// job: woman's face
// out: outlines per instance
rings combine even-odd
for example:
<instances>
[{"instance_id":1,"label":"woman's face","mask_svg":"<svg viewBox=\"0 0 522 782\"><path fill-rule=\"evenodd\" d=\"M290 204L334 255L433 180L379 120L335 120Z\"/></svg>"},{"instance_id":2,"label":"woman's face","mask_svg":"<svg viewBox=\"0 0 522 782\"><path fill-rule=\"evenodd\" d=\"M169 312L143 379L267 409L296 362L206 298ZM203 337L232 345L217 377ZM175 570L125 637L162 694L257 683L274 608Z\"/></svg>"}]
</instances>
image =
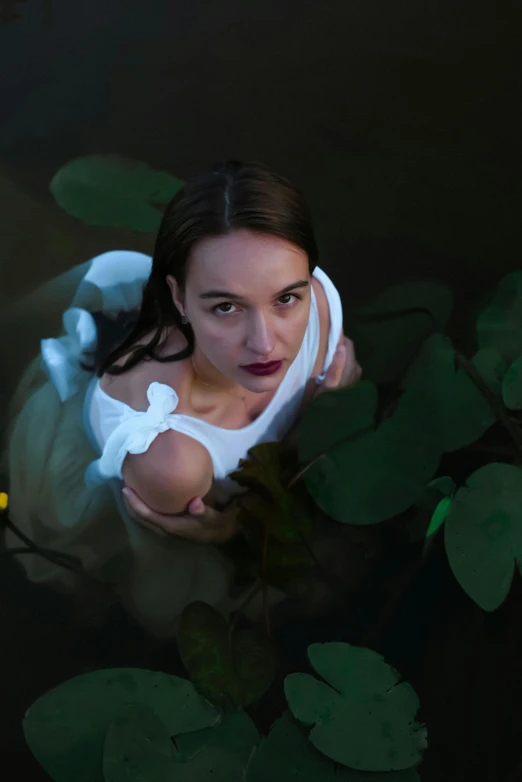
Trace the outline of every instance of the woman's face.
<instances>
[{"instance_id":1,"label":"woman's face","mask_svg":"<svg viewBox=\"0 0 522 782\"><path fill-rule=\"evenodd\" d=\"M266 391L278 386L300 349L308 324L311 296L311 281L306 253L286 240L241 229L225 236L205 238L196 244L190 258L184 298L180 298L176 281L171 275L167 277L175 305L190 321L195 337L195 350L192 358L197 374L205 380L225 386L240 385L252 391ZM247 372L241 365L278 361L283 362L279 371L272 375L256 376Z\"/></svg>"}]
</instances>

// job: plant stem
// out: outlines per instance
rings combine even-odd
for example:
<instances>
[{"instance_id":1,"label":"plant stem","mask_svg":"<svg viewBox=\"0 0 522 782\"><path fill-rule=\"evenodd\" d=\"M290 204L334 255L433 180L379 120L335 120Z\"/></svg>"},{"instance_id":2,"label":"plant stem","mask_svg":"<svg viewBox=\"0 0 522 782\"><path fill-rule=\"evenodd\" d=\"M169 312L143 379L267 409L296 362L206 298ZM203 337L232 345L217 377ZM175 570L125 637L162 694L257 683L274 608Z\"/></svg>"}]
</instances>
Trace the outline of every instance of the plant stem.
<instances>
[{"instance_id":1,"label":"plant stem","mask_svg":"<svg viewBox=\"0 0 522 782\"><path fill-rule=\"evenodd\" d=\"M522 437L520 432L507 413L503 405L489 387L467 358L456 351L455 354L457 362L460 366L470 377L485 397L489 403L498 420L502 423L510 435L520 455L522 455Z\"/></svg>"},{"instance_id":2,"label":"plant stem","mask_svg":"<svg viewBox=\"0 0 522 782\"><path fill-rule=\"evenodd\" d=\"M0 556L5 555L11 555L13 556L30 553L37 555L50 555L55 558L53 561L57 559L63 559L64 562L70 562L73 564L80 561L76 558L73 558L68 555L57 552L51 549L27 547L22 546L11 548L0 551Z\"/></svg>"},{"instance_id":3,"label":"plant stem","mask_svg":"<svg viewBox=\"0 0 522 782\"><path fill-rule=\"evenodd\" d=\"M77 557L55 550L46 548L42 548L35 543L20 530L16 526L7 516L4 522L4 526L11 530L11 532L36 553L45 552L47 553L63 559L77 565L81 565L81 560Z\"/></svg>"},{"instance_id":4,"label":"plant stem","mask_svg":"<svg viewBox=\"0 0 522 782\"><path fill-rule=\"evenodd\" d=\"M13 534L26 544L27 548L7 549L2 553L20 554L33 553L41 556L45 559L53 563L100 585L112 588L112 584L84 570L78 558L49 549L45 549L40 547L29 538L6 516L3 523L6 528L10 529Z\"/></svg>"},{"instance_id":5,"label":"plant stem","mask_svg":"<svg viewBox=\"0 0 522 782\"><path fill-rule=\"evenodd\" d=\"M268 551L268 540L269 538L268 529L265 529L264 535L262 555L261 572L262 595L263 599L263 608L268 636L271 637L270 622L270 618L268 604L268 585L265 577L267 565Z\"/></svg>"},{"instance_id":6,"label":"plant stem","mask_svg":"<svg viewBox=\"0 0 522 782\"><path fill-rule=\"evenodd\" d=\"M238 618L240 614L251 601L262 587L262 583L261 579L258 579L247 593L245 597L238 607L234 612L234 616L230 623L229 630L229 642L231 638Z\"/></svg>"}]
</instances>

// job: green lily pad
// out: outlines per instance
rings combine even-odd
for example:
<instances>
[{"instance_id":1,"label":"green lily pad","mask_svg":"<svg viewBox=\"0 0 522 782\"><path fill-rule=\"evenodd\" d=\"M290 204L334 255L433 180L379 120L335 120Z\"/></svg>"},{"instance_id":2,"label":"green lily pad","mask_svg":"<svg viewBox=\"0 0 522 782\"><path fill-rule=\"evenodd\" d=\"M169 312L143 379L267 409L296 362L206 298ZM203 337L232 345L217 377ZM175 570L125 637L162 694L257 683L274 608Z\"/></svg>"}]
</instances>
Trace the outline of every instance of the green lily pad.
<instances>
[{"instance_id":1,"label":"green lily pad","mask_svg":"<svg viewBox=\"0 0 522 782\"><path fill-rule=\"evenodd\" d=\"M145 779L149 782L169 782L173 779L174 747L168 730L150 707L138 704L131 704L123 709L121 714L110 726L106 736L103 759L103 774L105 782L140 782Z\"/></svg>"},{"instance_id":2,"label":"green lily pad","mask_svg":"<svg viewBox=\"0 0 522 782\"><path fill-rule=\"evenodd\" d=\"M415 769L396 772L378 773L362 773L355 770L337 766L318 751L308 740L304 732L296 723L289 712L285 712L273 725L267 737L262 739L253 754L246 770L245 782L288 782L288 780L299 780L299 782L418 782L418 775Z\"/></svg>"},{"instance_id":3,"label":"green lily pad","mask_svg":"<svg viewBox=\"0 0 522 782\"><path fill-rule=\"evenodd\" d=\"M297 435L298 458L300 465L304 466L321 454L344 442L349 438L354 441L374 430L378 398L377 387L369 381L363 380L356 385L321 394L313 400L300 423Z\"/></svg>"},{"instance_id":4,"label":"green lily pad","mask_svg":"<svg viewBox=\"0 0 522 782\"><path fill-rule=\"evenodd\" d=\"M444 331L452 313L454 293L448 287L440 283L427 280L403 283L389 288L360 310L356 321L350 331L356 345L361 345L359 360L364 368L364 377L378 384L394 382L402 373L407 363L426 339L435 332Z\"/></svg>"},{"instance_id":5,"label":"green lily pad","mask_svg":"<svg viewBox=\"0 0 522 782\"><path fill-rule=\"evenodd\" d=\"M125 227L138 231L157 231L162 218L162 209L158 207L167 205L184 183L172 175L154 170L144 163L120 156L100 154L75 159L62 167L51 180L50 189L59 206L74 217L90 225L99 226Z\"/></svg>"},{"instance_id":6,"label":"green lily pad","mask_svg":"<svg viewBox=\"0 0 522 782\"><path fill-rule=\"evenodd\" d=\"M522 356L518 356L510 365L503 379L502 392L502 398L505 405L508 409L514 410L518 410L522 409Z\"/></svg>"},{"instance_id":7,"label":"green lily pad","mask_svg":"<svg viewBox=\"0 0 522 782\"><path fill-rule=\"evenodd\" d=\"M514 271L507 274L499 283L491 300L477 316L477 340L479 348L495 347L506 360L512 362L522 354L522 271Z\"/></svg>"},{"instance_id":8,"label":"green lily pad","mask_svg":"<svg viewBox=\"0 0 522 782\"><path fill-rule=\"evenodd\" d=\"M302 534L308 534L311 530L312 520L304 501L297 493L287 491L282 482L282 470L280 442L263 442L248 450L248 458L239 460L239 469L228 476L251 492L242 498L242 504L246 511L246 515L242 510L239 522L246 524L251 520L261 524L261 529L267 529L271 537L280 542L285 543L299 540Z\"/></svg>"},{"instance_id":9,"label":"green lily pad","mask_svg":"<svg viewBox=\"0 0 522 782\"><path fill-rule=\"evenodd\" d=\"M244 487L256 491L262 488L265 498L278 500L282 491L281 482L281 460L280 443L275 441L260 443L248 450L247 459L241 459L239 463L240 468L233 474L234 480Z\"/></svg>"},{"instance_id":10,"label":"green lily pad","mask_svg":"<svg viewBox=\"0 0 522 782\"><path fill-rule=\"evenodd\" d=\"M458 450L479 439L495 421L496 417L488 401L482 392L464 369L455 367L455 352L450 339L444 335L434 334L425 342L401 383L402 388L415 388L422 391L432 400L443 435L445 452ZM507 363L494 347L479 352L471 359L471 363L493 392L500 394L503 375L507 368Z\"/></svg>"},{"instance_id":11,"label":"green lily pad","mask_svg":"<svg viewBox=\"0 0 522 782\"><path fill-rule=\"evenodd\" d=\"M223 705L245 706L260 698L272 683L277 667L277 661L272 644L261 635L257 628L235 630L229 640L229 627L223 616L212 607L197 600L183 610L177 638L179 651L186 669L200 692L213 703Z\"/></svg>"},{"instance_id":12,"label":"green lily pad","mask_svg":"<svg viewBox=\"0 0 522 782\"><path fill-rule=\"evenodd\" d=\"M366 380L356 386L320 395L314 400L303 417L298 433L298 459L303 467L318 456L316 442L311 437L323 422L319 448L324 452L303 474L303 481L317 505L332 518L348 524L363 525L378 523L408 509L415 501L438 468L442 452L442 439L433 403L424 393L414 389L407 389L399 399L395 413L376 428L372 425L376 410L377 396L375 386ZM325 416L324 411L326 404L335 409L335 415Z\"/></svg>"},{"instance_id":13,"label":"green lily pad","mask_svg":"<svg viewBox=\"0 0 522 782\"><path fill-rule=\"evenodd\" d=\"M467 594L485 611L493 611L502 603L510 590L516 562L522 569L522 472L519 467L501 463L493 463L480 468L468 478L467 485L458 490L450 506L445 523L445 546L449 563L456 579Z\"/></svg>"},{"instance_id":14,"label":"green lily pad","mask_svg":"<svg viewBox=\"0 0 522 782\"><path fill-rule=\"evenodd\" d=\"M288 481L283 481L284 465L279 442L268 442L259 444L249 450L247 460L240 460L240 469L229 475L245 488L250 489L251 493L246 500L245 505L251 517L262 524L263 529L267 528L271 538L284 544L299 540L303 534L307 535L311 532L312 524L309 497L305 491L287 490L286 485Z\"/></svg>"},{"instance_id":15,"label":"green lily pad","mask_svg":"<svg viewBox=\"0 0 522 782\"><path fill-rule=\"evenodd\" d=\"M175 764L172 782L199 782L207 779L213 782L242 782L247 762L260 738L258 730L249 716L242 710L225 713L220 723L214 727L174 737L176 747Z\"/></svg>"},{"instance_id":16,"label":"green lily pad","mask_svg":"<svg viewBox=\"0 0 522 782\"><path fill-rule=\"evenodd\" d=\"M411 686L405 682L399 682L400 676L377 652L343 643L312 644L308 649L310 662L324 682L302 673L291 674L285 678L285 694L294 717L305 724L314 726L309 735L310 741L320 752L335 761L356 770L381 772L404 770L415 766L422 760L422 751L426 743L426 733L423 725L415 720L419 705L417 696Z\"/></svg>"},{"instance_id":17,"label":"green lily pad","mask_svg":"<svg viewBox=\"0 0 522 782\"><path fill-rule=\"evenodd\" d=\"M206 779L215 782L242 782L245 767L251 754L259 739L259 734L255 725L247 714L241 711L224 715L221 721L214 727L171 737L160 719L147 707L133 705L127 708L120 718L110 726L105 744L104 767L105 782L201 782Z\"/></svg>"},{"instance_id":18,"label":"green lily pad","mask_svg":"<svg viewBox=\"0 0 522 782\"><path fill-rule=\"evenodd\" d=\"M96 671L71 679L39 698L28 710L23 725L26 741L35 757L55 782L103 782L102 766L105 737L110 726L130 704L147 706L153 710L170 735L207 727L219 722L219 713L198 693L190 682L175 676L146 670L122 668Z\"/></svg>"}]
</instances>

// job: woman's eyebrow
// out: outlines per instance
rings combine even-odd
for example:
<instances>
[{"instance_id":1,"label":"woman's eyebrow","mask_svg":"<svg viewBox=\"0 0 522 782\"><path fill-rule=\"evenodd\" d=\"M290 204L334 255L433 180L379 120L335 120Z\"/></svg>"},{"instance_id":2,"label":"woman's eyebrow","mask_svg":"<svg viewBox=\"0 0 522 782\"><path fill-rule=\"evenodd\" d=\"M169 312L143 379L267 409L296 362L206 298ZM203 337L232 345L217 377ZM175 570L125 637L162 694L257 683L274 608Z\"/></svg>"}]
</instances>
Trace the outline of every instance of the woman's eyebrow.
<instances>
[{"instance_id":1,"label":"woman's eyebrow","mask_svg":"<svg viewBox=\"0 0 522 782\"><path fill-rule=\"evenodd\" d=\"M230 291L218 290L213 289L199 295L199 298L204 299L225 298L239 300L243 300L246 298ZM300 288L308 286L310 282L303 280L299 280L287 286L274 295L275 297L280 296L296 288Z\"/></svg>"}]
</instances>

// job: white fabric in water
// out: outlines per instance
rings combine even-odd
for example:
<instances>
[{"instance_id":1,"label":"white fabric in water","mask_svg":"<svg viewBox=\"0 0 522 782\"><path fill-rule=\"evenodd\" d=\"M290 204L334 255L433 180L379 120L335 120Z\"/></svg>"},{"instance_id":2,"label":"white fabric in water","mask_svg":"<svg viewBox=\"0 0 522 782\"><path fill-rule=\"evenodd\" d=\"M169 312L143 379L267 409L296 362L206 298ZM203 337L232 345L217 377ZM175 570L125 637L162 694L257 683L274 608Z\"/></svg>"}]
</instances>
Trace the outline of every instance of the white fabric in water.
<instances>
[{"instance_id":1,"label":"white fabric in water","mask_svg":"<svg viewBox=\"0 0 522 782\"><path fill-rule=\"evenodd\" d=\"M124 604L142 625L157 636L175 635L181 611L192 600L202 600L226 613L238 606L244 596L229 597L234 567L219 547L198 544L175 537L162 538L130 521L121 498L121 466L126 453L143 453L158 433L174 427L200 439L210 451L225 495L238 488L226 475L258 440L281 437L292 422L291 401L299 397L301 374L291 375L284 393L268 415L241 430L226 430L174 413L178 400L175 390L161 383L152 383L148 391L149 411L140 413L102 394L95 394L97 379L80 367L81 357L95 345L96 334L92 312L100 309L112 316L139 307L144 284L150 272L151 258L140 253L114 251L98 256L41 287L32 297L39 311L38 330L42 334L41 353L29 363L17 386L9 408L7 447L2 459L9 469L9 516L26 535L40 545L78 556L86 569L114 582ZM19 558L31 581L52 583L72 590L80 584L77 575L34 554ZM316 270L330 301L331 325L325 369L330 364L342 327L342 311L337 290L323 272ZM318 329L312 310L302 362L295 363L294 372L310 371L317 353ZM63 312L63 334L48 337L47 323L56 323L56 308ZM9 548L20 544L9 531L5 539ZM261 610L260 599L249 606L252 615ZM270 589L271 600L278 600L282 593Z\"/></svg>"}]
</instances>

